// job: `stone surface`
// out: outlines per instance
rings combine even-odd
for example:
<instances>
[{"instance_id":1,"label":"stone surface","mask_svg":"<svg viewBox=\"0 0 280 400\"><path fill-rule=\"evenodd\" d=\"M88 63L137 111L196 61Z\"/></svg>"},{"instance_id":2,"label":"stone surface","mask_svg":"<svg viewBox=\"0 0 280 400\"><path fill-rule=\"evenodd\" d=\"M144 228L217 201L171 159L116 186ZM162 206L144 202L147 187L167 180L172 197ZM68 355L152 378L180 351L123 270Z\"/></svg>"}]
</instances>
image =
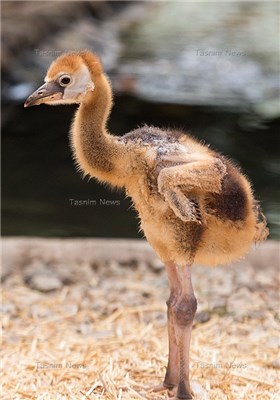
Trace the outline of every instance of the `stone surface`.
<instances>
[{"instance_id":1,"label":"stone surface","mask_svg":"<svg viewBox=\"0 0 280 400\"><path fill-rule=\"evenodd\" d=\"M143 240L63 239L14 238L2 238L4 282L8 287L23 284L35 291L44 292L54 291L63 287L74 286L77 297L77 304L85 297L80 295L85 290L83 285L87 285L89 291L94 290L96 294L88 306L95 310L109 308L105 304L110 303L110 312L114 312L116 306L113 300L116 291L121 293L129 305L136 305L141 303L144 298L151 299L155 290L164 293L164 297L168 299L169 291L165 269L147 242ZM200 323L210 320L214 315L224 316L229 315L240 321L248 318L267 319L270 312L269 326L273 326L275 318L279 318L279 297L277 289L279 284L279 242L267 241L257 247L253 246L251 250L242 261L230 265L213 268L197 265L193 266L192 280L195 291L198 295L198 310L195 322ZM98 296L99 289L107 293L106 298ZM129 279L133 272L133 280ZM259 335L259 331L251 334ZM263 260L262 266L259 260Z\"/></svg>"},{"instance_id":2,"label":"stone surface","mask_svg":"<svg viewBox=\"0 0 280 400\"><path fill-rule=\"evenodd\" d=\"M55 276L53 276L49 274L34 274L36 275L32 276L29 282L29 286L33 289L44 292L47 292L59 289L62 287L62 282Z\"/></svg>"}]
</instances>

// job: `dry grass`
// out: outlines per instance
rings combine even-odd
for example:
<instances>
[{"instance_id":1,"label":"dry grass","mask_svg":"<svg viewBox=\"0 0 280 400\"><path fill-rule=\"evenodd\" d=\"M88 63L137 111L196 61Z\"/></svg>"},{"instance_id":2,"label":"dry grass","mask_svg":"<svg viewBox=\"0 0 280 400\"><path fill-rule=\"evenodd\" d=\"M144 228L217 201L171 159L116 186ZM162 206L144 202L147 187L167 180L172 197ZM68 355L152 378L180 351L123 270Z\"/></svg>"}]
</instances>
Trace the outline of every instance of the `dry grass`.
<instances>
[{"instance_id":1,"label":"dry grass","mask_svg":"<svg viewBox=\"0 0 280 400\"><path fill-rule=\"evenodd\" d=\"M81 278L77 283L51 293L43 293L29 288L18 273L14 275L4 283L4 315L3 320L4 328L2 358L3 362L2 378L3 390L3 399L44 399L48 400L77 399L104 399L108 400L149 399L166 399L173 394L163 392L151 393L150 388L159 384L164 376L167 359L167 336L164 300L168 294L164 271L153 271L143 264L130 269L115 265L93 271L91 266L79 265ZM278 329L273 310L259 302L257 311L252 303L247 305L255 314L255 318L238 318L230 313L209 311L209 320L204 323L196 322L194 326L191 353L191 378L196 400L280 399L280 393L276 391L279 380L276 357ZM209 278L199 279L206 270L198 268L194 273L195 287L201 310L206 308L201 286L210 282ZM221 276L227 272L221 268ZM261 290L256 296L262 296Z\"/></svg>"}]
</instances>

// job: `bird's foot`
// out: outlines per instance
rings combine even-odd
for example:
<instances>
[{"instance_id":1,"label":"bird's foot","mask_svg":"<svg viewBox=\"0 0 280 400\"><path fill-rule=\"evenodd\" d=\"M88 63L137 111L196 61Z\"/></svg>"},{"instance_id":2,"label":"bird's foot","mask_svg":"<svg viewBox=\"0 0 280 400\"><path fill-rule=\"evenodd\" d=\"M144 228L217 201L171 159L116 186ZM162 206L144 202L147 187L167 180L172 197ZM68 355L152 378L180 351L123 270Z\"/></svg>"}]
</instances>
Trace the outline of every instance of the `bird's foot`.
<instances>
[{"instance_id":1,"label":"bird's foot","mask_svg":"<svg viewBox=\"0 0 280 400\"><path fill-rule=\"evenodd\" d=\"M162 384L150 387L148 390L148 392L154 393L158 393L166 391L168 392L168 396L173 398L175 399L175 397L174 397L176 392L176 386L172 385L167 385L164 383Z\"/></svg>"},{"instance_id":2,"label":"bird's foot","mask_svg":"<svg viewBox=\"0 0 280 400\"><path fill-rule=\"evenodd\" d=\"M182 221L187 222L193 222L201 226L202 222L201 215L200 211L199 206L196 200L191 199L187 197L179 187L175 187L172 189L162 189L161 193L173 211Z\"/></svg>"},{"instance_id":3,"label":"bird's foot","mask_svg":"<svg viewBox=\"0 0 280 400\"><path fill-rule=\"evenodd\" d=\"M170 390L162 384L159 385L153 386L148 389L148 392L162 392L168 390Z\"/></svg>"}]
</instances>

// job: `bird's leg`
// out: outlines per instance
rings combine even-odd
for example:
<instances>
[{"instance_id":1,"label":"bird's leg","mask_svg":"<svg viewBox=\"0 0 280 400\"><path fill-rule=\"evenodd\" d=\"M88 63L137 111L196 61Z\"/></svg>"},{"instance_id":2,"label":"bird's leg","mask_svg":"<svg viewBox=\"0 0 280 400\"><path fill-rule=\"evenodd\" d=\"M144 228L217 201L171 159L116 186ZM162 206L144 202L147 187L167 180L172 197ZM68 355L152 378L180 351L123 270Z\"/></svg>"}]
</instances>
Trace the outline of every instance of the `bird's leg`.
<instances>
[{"instance_id":1,"label":"bird's leg","mask_svg":"<svg viewBox=\"0 0 280 400\"><path fill-rule=\"evenodd\" d=\"M191 334L193 321L197 307L197 303L194 294L191 281L191 268L189 265L182 268L182 291L173 309L175 328L175 332L179 350L179 382L177 392L177 399L192 399L189 378L189 364L190 360L189 358Z\"/></svg>"},{"instance_id":2,"label":"bird's leg","mask_svg":"<svg viewBox=\"0 0 280 400\"><path fill-rule=\"evenodd\" d=\"M177 266L171 262L166 264L166 268L170 289L170 296L167 302L168 331L169 345L169 350L168 363L166 373L163 384L167 389L171 389L178 385L179 381L179 354L177 342L176 337L175 326L175 322L173 310L180 296L181 290L181 284L178 275Z\"/></svg>"},{"instance_id":3,"label":"bird's leg","mask_svg":"<svg viewBox=\"0 0 280 400\"><path fill-rule=\"evenodd\" d=\"M158 178L158 189L160 193L164 192L167 189L171 189L178 186L190 191L194 189L198 191L214 193L219 193L221 190L222 178L226 175L227 169L222 160L218 158L211 158L203 160L194 161L179 165L163 168L160 172Z\"/></svg>"},{"instance_id":4,"label":"bird's leg","mask_svg":"<svg viewBox=\"0 0 280 400\"><path fill-rule=\"evenodd\" d=\"M190 199L193 193L219 193L222 188L222 180L226 173L226 167L221 159L213 158L205 160L195 161L179 165L163 168L160 172L158 178L158 190L165 198L167 202L176 215L182 220L186 222L194 222L201 223L201 218L199 210L196 203Z\"/></svg>"}]
</instances>

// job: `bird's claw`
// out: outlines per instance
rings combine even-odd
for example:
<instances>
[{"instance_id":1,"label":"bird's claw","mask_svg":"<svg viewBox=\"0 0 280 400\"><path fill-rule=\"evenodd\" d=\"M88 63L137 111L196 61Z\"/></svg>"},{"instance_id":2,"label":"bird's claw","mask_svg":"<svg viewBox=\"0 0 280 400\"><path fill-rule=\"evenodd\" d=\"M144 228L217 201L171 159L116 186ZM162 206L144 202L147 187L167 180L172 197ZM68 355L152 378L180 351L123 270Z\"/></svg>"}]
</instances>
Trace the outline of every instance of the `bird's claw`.
<instances>
[{"instance_id":1,"label":"bird's claw","mask_svg":"<svg viewBox=\"0 0 280 400\"><path fill-rule=\"evenodd\" d=\"M158 393L166 391L168 391L168 393L173 394L173 393L176 388L176 386L169 387L164 385L165 384L161 384L159 385L153 386L148 389L148 392L153 393Z\"/></svg>"}]
</instances>

